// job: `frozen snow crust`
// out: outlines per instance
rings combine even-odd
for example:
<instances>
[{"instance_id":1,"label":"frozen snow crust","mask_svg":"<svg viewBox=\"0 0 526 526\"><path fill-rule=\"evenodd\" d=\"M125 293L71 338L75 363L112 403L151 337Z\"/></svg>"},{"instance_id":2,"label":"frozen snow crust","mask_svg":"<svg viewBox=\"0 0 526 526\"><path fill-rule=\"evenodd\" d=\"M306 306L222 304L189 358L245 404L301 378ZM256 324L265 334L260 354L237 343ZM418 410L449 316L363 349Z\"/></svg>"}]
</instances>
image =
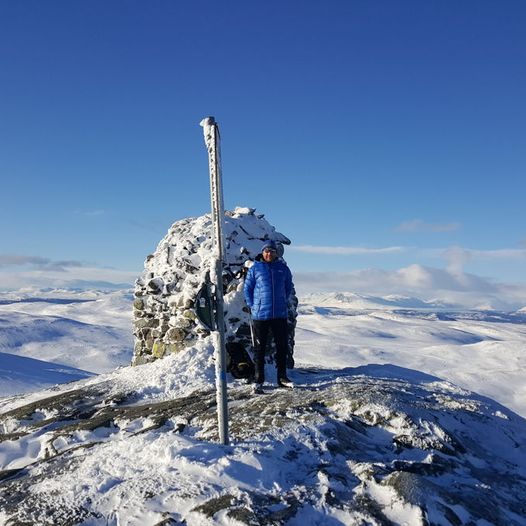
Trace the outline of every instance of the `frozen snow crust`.
<instances>
[{"instance_id":1,"label":"frozen snow crust","mask_svg":"<svg viewBox=\"0 0 526 526\"><path fill-rule=\"evenodd\" d=\"M194 304L198 293L210 273L212 264L212 222L209 214L196 218L188 218L174 223L167 234L160 242L155 253L147 257L144 272L136 282L134 308L134 329L135 343L133 364L142 364L192 346L195 342L208 336L209 332L197 319ZM248 314L244 311L243 282L245 263L258 255L265 241L272 240L289 245L291 240L274 229L261 214L257 215L254 209L238 207L233 211L225 211L225 261L223 278L224 290L226 335L229 342L240 342L247 350L250 346L250 331ZM290 303L289 314L291 330L290 348L293 349L297 300L294 294Z\"/></svg>"},{"instance_id":2,"label":"frozen snow crust","mask_svg":"<svg viewBox=\"0 0 526 526\"><path fill-rule=\"evenodd\" d=\"M234 381L229 390L231 446L217 445L215 394L212 389L214 370L211 349L207 338L186 351L155 362L12 400L1 415L0 456L0 524L150 525L171 524L203 525L208 524L340 524L385 525L524 524L526 481L526 421L500 405L426 374L390 365L339 369L305 367L292 372L298 385L294 390L268 389L266 395L252 396L250 386Z\"/></svg>"}]
</instances>

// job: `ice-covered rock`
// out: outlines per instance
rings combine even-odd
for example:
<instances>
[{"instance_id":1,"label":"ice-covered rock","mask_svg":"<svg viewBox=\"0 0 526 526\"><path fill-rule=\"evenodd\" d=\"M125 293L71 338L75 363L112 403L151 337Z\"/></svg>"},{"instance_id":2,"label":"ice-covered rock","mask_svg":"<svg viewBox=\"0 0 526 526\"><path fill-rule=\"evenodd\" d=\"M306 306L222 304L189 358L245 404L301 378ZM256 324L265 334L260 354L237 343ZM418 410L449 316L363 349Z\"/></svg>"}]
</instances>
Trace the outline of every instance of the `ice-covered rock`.
<instances>
[{"instance_id":1,"label":"ice-covered rock","mask_svg":"<svg viewBox=\"0 0 526 526\"><path fill-rule=\"evenodd\" d=\"M213 243L211 218L208 214L197 218L187 218L174 223L153 254L146 258L144 272L136 282L134 308L134 330L135 342L133 364L142 364L189 347L209 334L209 330L197 318L195 308L197 294L210 275ZM271 239L282 245L290 245L290 240L278 231L260 214L256 214L254 208L238 207L234 210L225 212L225 263L223 277L227 344L239 343L248 350L250 346L250 334L249 319L243 296L243 284L247 261L252 260L259 254L263 243ZM293 293L289 311L290 339L289 366L293 365L292 358L297 301Z\"/></svg>"}]
</instances>

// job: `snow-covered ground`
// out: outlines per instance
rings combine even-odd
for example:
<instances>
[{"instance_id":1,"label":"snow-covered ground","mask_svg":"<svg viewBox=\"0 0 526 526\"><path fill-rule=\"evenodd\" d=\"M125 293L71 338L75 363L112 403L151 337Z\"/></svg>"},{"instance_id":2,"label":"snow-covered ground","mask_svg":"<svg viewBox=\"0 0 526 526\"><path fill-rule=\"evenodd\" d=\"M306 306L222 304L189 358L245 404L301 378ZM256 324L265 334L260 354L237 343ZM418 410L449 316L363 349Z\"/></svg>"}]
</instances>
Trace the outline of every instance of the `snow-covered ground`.
<instances>
[{"instance_id":1,"label":"snow-covered ground","mask_svg":"<svg viewBox=\"0 0 526 526\"><path fill-rule=\"evenodd\" d=\"M374 297L352 294L316 294L301 300L296 338L298 360L307 363L324 365L330 367L361 366L369 364L392 364L413 370L427 373L496 400L526 418L526 317L524 311L508 313L489 311L467 311L437 303L428 304L414 298L394 297Z\"/></svg>"},{"instance_id":2,"label":"snow-covered ground","mask_svg":"<svg viewBox=\"0 0 526 526\"><path fill-rule=\"evenodd\" d=\"M370 364L390 364L430 374L491 398L526 417L526 314L523 309L512 313L467 310L440 302L429 302L401 296L376 297L349 293L321 293L303 296L300 300L295 356L299 364L339 368L363 366ZM24 378L23 383L16 379L17 369L14 356L50 362L53 366L68 366L67 374L105 373L130 364L134 342L131 334L132 292L57 291L0 294L0 396L24 392L66 381L68 377L55 378L50 369L48 379L41 363L34 362L35 375L32 379L28 369L30 362L19 362Z\"/></svg>"},{"instance_id":3,"label":"snow-covered ground","mask_svg":"<svg viewBox=\"0 0 526 526\"><path fill-rule=\"evenodd\" d=\"M267 386L267 394L257 397L241 381L231 381L229 391L232 446L217 445L212 347L208 340L187 351L144 366L112 368L126 365L131 358L131 294L51 292L0 298L0 377L5 394L20 390L20 367L13 358L32 360L23 366L29 390L66 381L45 372L41 359L62 370L63 363L103 374L0 400L0 483L6 490L0 498L0 523L112 525L204 524L377 525L526 524L526 372L526 316L523 310L511 313L464 310L437 302L427 303L414 298L365 296L348 293L313 295L301 298L296 339L296 369L289 374L298 385L292 392ZM64 368L63 374L87 375ZM270 365L267 378L273 379L274 368Z\"/></svg>"},{"instance_id":4,"label":"snow-covered ground","mask_svg":"<svg viewBox=\"0 0 526 526\"><path fill-rule=\"evenodd\" d=\"M87 372L102 373L130 363L133 349L133 338L131 332L131 310L132 294L129 290L115 292L51 290L0 294L0 397L68 381L65 371L74 379L85 377ZM35 373L32 378L29 369L32 362ZM49 362L46 369L40 362ZM57 370L63 376L56 376Z\"/></svg>"}]
</instances>

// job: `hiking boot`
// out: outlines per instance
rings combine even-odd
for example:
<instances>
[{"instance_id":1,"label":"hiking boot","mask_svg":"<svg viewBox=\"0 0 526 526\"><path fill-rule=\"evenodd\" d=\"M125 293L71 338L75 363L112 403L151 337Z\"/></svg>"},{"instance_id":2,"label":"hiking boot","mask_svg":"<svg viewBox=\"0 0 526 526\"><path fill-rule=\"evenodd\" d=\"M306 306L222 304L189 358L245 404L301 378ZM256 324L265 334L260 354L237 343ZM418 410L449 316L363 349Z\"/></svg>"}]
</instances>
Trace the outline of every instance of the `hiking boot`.
<instances>
[{"instance_id":1,"label":"hiking boot","mask_svg":"<svg viewBox=\"0 0 526 526\"><path fill-rule=\"evenodd\" d=\"M288 388L292 388L294 387L294 383L289 379L287 377L283 377L278 379L278 385L279 387Z\"/></svg>"},{"instance_id":2,"label":"hiking boot","mask_svg":"<svg viewBox=\"0 0 526 526\"><path fill-rule=\"evenodd\" d=\"M257 384L254 384L253 391L254 394L262 394L264 393L263 388L263 384L259 383L255 383Z\"/></svg>"}]
</instances>

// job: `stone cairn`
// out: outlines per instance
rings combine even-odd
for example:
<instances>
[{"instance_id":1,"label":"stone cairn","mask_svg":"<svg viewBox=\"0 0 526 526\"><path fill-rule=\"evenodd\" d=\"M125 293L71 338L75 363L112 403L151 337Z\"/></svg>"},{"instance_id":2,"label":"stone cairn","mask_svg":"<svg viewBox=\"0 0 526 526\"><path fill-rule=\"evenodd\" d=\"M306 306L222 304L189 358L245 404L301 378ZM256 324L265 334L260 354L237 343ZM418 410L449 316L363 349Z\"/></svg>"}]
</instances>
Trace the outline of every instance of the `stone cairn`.
<instances>
[{"instance_id":1,"label":"stone cairn","mask_svg":"<svg viewBox=\"0 0 526 526\"><path fill-rule=\"evenodd\" d=\"M212 219L209 214L197 218L187 218L174 223L153 254L146 257L144 273L136 280L133 308L135 341L133 365L143 364L190 347L211 333L198 319L194 308L197 294L209 276L212 260ZM238 207L233 211L225 211L225 264L223 279L227 349L234 342L241 344L246 351L252 349L248 309L244 300L243 287L248 261L254 260L259 253L264 242L270 240L287 245L291 241L269 224L262 214L255 214L255 209ZM288 366L293 367L294 330L297 314L297 298L293 291L289 304L289 347ZM273 360L272 348L268 360Z\"/></svg>"}]
</instances>

